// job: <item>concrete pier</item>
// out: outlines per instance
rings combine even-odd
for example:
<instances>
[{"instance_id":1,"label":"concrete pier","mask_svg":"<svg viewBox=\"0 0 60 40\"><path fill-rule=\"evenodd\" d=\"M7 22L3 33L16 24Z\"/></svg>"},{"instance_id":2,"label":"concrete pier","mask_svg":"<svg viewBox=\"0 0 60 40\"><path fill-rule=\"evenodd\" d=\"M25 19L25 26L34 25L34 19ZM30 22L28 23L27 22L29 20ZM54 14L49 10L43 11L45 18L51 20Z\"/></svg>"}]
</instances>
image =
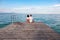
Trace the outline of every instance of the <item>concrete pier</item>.
<instances>
[{"instance_id":1,"label":"concrete pier","mask_svg":"<svg viewBox=\"0 0 60 40\"><path fill-rule=\"evenodd\" d=\"M60 40L60 34L56 33L55 31L45 24L41 22L39 23L23 23L17 22L12 24L11 24L4 28L0 29L0 40Z\"/></svg>"}]
</instances>

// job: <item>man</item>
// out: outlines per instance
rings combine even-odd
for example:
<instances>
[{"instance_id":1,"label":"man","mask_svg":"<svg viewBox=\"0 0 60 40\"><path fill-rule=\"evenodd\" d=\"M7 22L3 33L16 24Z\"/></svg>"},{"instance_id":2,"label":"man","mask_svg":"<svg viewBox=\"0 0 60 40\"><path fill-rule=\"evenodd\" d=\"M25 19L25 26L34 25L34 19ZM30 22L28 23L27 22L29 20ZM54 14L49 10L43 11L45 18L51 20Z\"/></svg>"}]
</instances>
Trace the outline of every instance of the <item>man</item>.
<instances>
[{"instance_id":1,"label":"man","mask_svg":"<svg viewBox=\"0 0 60 40\"><path fill-rule=\"evenodd\" d=\"M28 24L29 22L30 18L29 20L29 15L27 15L27 20Z\"/></svg>"}]
</instances>

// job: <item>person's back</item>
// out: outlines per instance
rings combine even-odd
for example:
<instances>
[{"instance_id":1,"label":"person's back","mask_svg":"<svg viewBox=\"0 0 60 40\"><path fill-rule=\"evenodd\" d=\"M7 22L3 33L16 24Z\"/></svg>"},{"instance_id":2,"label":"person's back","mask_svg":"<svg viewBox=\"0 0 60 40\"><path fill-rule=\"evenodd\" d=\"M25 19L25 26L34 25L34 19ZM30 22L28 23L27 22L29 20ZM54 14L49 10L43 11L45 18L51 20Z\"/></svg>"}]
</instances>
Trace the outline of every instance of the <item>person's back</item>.
<instances>
[{"instance_id":1,"label":"person's back","mask_svg":"<svg viewBox=\"0 0 60 40\"><path fill-rule=\"evenodd\" d=\"M30 24L31 23L33 22L33 18L32 15L30 15L29 20Z\"/></svg>"},{"instance_id":2,"label":"person's back","mask_svg":"<svg viewBox=\"0 0 60 40\"><path fill-rule=\"evenodd\" d=\"M27 15L27 22L29 22L29 15Z\"/></svg>"}]
</instances>

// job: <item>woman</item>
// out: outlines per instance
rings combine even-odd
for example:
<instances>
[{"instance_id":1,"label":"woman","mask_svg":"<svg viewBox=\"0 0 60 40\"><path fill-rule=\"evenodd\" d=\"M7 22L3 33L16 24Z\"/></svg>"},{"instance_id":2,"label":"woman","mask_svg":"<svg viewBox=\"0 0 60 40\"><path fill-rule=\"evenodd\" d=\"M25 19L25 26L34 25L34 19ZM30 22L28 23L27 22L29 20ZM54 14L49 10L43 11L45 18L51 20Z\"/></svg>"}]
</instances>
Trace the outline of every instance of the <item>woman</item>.
<instances>
[{"instance_id":1,"label":"woman","mask_svg":"<svg viewBox=\"0 0 60 40\"><path fill-rule=\"evenodd\" d=\"M32 23L33 22L33 18L31 14L30 13L29 22Z\"/></svg>"}]
</instances>

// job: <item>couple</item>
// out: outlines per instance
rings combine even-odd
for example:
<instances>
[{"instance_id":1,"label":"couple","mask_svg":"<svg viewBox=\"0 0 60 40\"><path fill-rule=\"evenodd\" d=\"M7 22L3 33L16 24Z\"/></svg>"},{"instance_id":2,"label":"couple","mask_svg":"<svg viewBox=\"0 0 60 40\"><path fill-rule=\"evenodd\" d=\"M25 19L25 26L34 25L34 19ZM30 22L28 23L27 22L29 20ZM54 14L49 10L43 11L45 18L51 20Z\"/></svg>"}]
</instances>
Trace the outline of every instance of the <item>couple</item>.
<instances>
[{"instance_id":1,"label":"couple","mask_svg":"<svg viewBox=\"0 0 60 40\"><path fill-rule=\"evenodd\" d=\"M33 23L33 18L31 14L29 15L27 15L27 22L29 23Z\"/></svg>"}]
</instances>

